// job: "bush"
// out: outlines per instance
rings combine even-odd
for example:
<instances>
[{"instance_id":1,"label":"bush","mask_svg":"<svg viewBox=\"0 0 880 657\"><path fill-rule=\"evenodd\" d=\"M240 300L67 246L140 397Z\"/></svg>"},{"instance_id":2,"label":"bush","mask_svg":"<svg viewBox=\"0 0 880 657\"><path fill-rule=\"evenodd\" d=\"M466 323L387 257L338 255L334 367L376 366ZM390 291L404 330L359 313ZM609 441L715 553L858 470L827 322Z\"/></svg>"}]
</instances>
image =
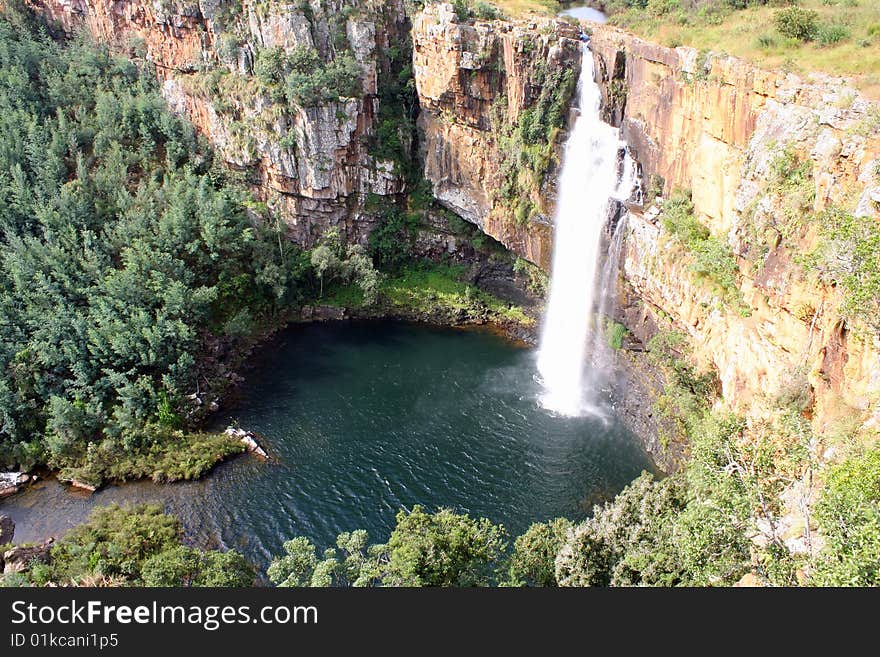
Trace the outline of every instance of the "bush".
<instances>
[{"instance_id":1,"label":"bush","mask_svg":"<svg viewBox=\"0 0 880 657\"><path fill-rule=\"evenodd\" d=\"M378 223L372 230L369 237L369 252L377 266L383 270L394 272L399 271L401 267L412 259L412 249L419 225L419 215L409 213L396 206L387 207L379 213Z\"/></svg>"},{"instance_id":2,"label":"bush","mask_svg":"<svg viewBox=\"0 0 880 657\"><path fill-rule=\"evenodd\" d=\"M685 583L686 573L681 564L681 550L676 533L676 518L685 507L684 491L679 477L671 477L656 483L652 475L645 472L611 501L594 509L593 517L570 533L556 560L556 578L561 586L670 586Z\"/></svg>"},{"instance_id":3,"label":"bush","mask_svg":"<svg viewBox=\"0 0 880 657\"><path fill-rule=\"evenodd\" d=\"M475 18L483 20L494 20L502 18L502 15L498 8L488 2L478 0L474 5L473 10L473 14Z\"/></svg>"},{"instance_id":4,"label":"bush","mask_svg":"<svg viewBox=\"0 0 880 657\"><path fill-rule=\"evenodd\" d=\"M150 505L123 508L115 505L95 509L88 522L75 528L52 549L52 560L56 574L62 581L75 580L87 574L98 574L104 576L115 576L134 581L139 580L141 567L149 557L178 545L181 532L180 522L176 518L165 514L159 505Z\"/></svg>"},{"instance_id":5,"label":"bush","mask_svg":"<svg viewBox=\"0 0 880 657\"><path fill-rule=\"evenodd\" d=\"M819 242L816 249L808 260L814 262L820 276L825 282L837 285L844 291L844 297L840 312L849 320L860 320L876 334L880 334L880 228L875 220L869 217L857 217L839 208L831 207L819 215Z\"/></svg>"},{"instance_id":6,"label":"bush","mask_svg":"<svg viewBox=\"0 0 880 657\"><path fill-rule=\"evenodd\" d=\"M360 79L362 71L359 63L350 53L340 54L330 63L321 63L316 53L305 48L292 54L289 62L292 69L286 79L286 91L289 102L304 106L310 106L339 100L341 98L349 98L358 97L362 91Z\"/></svg>"},{"instance_id":7,"label":"bush","mask_svg":"<svg viewBox=\"0 0 880 657\"><path fill-rule=\"evenodd\" d=\"M509 562L509 584L517 586L527 584L533 586L552 587L557 585L555 566L556 556L566 540L567 534L572 525L569 520L561 518L546 522L532 524L526 532L515 539L514 550Z\"/></svg>"},{"instance_id":8,"label":"bush","mask_svg":"<svg viewBox=\"0 0 880 657\"><path fill-rule=\"evenodd\" d=\"M741 307L742 302L737 280L739 269L735 256L727 243L720 239L711 235L709 231L694 215L694 207L689 193L677 190L662 204L662 226L691 253L692 259L689 269L698 280L708 283L723 300L732 301Z\"/></svg>"},{"instance_id":9,"label":"bush","mask_svg":"<svg viewBox=\"0 0 880 657\"><path fill-rule=\"evenodd\" d=\"M606 338L610 347L615 350L619 350L622 349L624 338L628 332L626 328L623 324L609 319L606 323Z\"/></svg>"},{"instance_id":10,"label":"bush","mask_svg":"<svg viewBox=\"0 0 880 657\"><path fill-rule=\"evenodd\" d=\"M255 576L254 570L239 553L233 551L225 552L210 551L203 552L187 546L179 545L154 555L145 561L141 569L143 584L148 587L247 587L253 584Z\"/></svg>"},{"instance_id":11,"label":"bush","mask_svg":"<svg viewBox=\"0 0 880 657\"><path fill-rule=\"evenodd\" d=\"M378 297L381 275L375 268L372 260L361 245L351 245L346 247L341 234L337 228L332 228L325 233L318 245L312 250L310 258L311 264L320 281L320 290L319 295L323 297L325 283L341 286L356 285L362 292L361 303L368 305L375 303Z\"/></svg>"},{"instance_id":12,"label":"bush","mask_svg":"<svg viewBox=\"0 0 880 657\"><path fill-rule=\"evenodd\" d=\"M849 28L843 25L835 24L822 24L817 27L815 39L821 45L833 45L849 38L851 35Z\"/></svg>"},{"instance_id":13,"label":"bush","mask_svg":"<svg viewBox=\"0 0 880 657\"><path fill-rule=\"evenodd\" d=\"M774 22L778 31L784 36L802 41L810 41L816 38L819 24L818 22L819 16L816 11L794 6L778 10L774 17Z\"/></svg>"},{"instance_id":14,"label":"bush","mask_svg":"<svg viewBox=\"0 0 880 657\"><path fill-rule=\"evenodd\" d=\"M875 448L862 455L854 456L839 464L829 468L826 478L826 484L816 508L817 520L828 542L826 548L818 560L811 578L811 583L823 586L880 586L880 449Z\"/></svg>"},{"instance_id":15,"label":"bush","mask_svg":"<svg viewBox=\"0 0 880 657\"><path fill-rule=\"evenodd\" d=\"M280 47L271 48L260 50L257 54L254 64L254 75L266 85L275 85L280 83L283 79L288 66L287 58L284 49Z\"/></svg>"},{"instance_id":16,"label":"bush","mask_svg":"<svg viewBox=\"0 0 880 657\"><path fill-rule=\"evenodd\" d=\"M181 525L177 519L164 513L157 504L126 507L112 505L94 510L88 521L72 530L51 549L49 563L33 564L15 581L6 580L5 585L95 585L196 586L251 586L254 580L254 570L238 552L201 551L181 544Z\"/></svg>"},{"instance_id":17,"label":"bush","mask_svg":"<svg viewBox=\"0 0 880 657\"><path fill-rule=\"evenodd\" d=\"M491 582L506 545L504 529L484 519L477 519L445 509L430 514L417 504L410 513L398 512L396 525L387 544L369 545L367 532L363 530L340 534L337 540L337 549L326 550L319 560L314 543L304 537L298 537L284 543L285 554L273 560L267 572L271 581L279 586L367 586L371 585L398 586L485 586Z\"/></svg>"}]
</instances>

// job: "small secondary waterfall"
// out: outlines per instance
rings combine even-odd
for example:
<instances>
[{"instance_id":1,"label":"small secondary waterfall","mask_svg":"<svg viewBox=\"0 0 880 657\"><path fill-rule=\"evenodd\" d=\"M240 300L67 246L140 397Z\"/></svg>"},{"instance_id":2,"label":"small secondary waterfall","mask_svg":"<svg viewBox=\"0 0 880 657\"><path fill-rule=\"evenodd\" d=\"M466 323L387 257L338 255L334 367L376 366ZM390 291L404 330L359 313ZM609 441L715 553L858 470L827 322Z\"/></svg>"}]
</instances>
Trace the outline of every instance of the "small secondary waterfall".
<instances>
[{"instance_id":1,"label":"small secondary waterfall","mask_svg":"<svg viewBox=\"0 0 880 657\"><path fill-rule=\"evenodd\" d=\"M588 346L595 344L590 335L595 329L595 306L602 293L598 288L603 234L612 199L623 200L629 197L635 182L635 167L629 157L624 158L623 172L619 166L619 153L624 147L617 129L602 121L600 111L601 91L594 79L594 64L591 52L585 43L579 82L579 112L565 146L555 218L554 251L550 291L538 354L538 368L544 388L540 403L549 410L569 416L581 415L592 406L584 389L584 370Z\"/></svg>"}]
</instances>

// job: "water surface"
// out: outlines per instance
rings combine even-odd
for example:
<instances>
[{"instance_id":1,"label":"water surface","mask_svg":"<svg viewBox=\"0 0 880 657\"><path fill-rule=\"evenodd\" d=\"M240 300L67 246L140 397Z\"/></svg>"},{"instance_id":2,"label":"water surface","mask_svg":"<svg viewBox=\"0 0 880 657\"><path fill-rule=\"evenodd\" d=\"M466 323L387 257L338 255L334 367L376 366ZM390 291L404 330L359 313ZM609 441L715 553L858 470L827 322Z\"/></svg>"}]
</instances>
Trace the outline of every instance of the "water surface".
<instances>
[{"instance_id":1,"label":"water surface","mask_svg":"<svg viewBox=\"0 0 880 657\"><path fill-rule=\"evenodd\" d=\"M444 505L505 524L514 536L533 522L559 516L583 519L594 504L615 494L651 463L638 441L614 419L557 417L539 407L533 352L486 331L441 329L395 322L311 324L287 329L258 355L240 395L220 420L237 419L241 426L261 433L272 458L268 464L248 455L223 464L202 481L161 486L146 482L109 487L93 495L76 492L52 480L43 481L23 493L0 502L0 508L17 522L16 541L40 540L81 522L96 504L157 501L181 517L190 541L203 547L234 547L263 567L289 537L308 534L321 548L331 545L339 532L365 527L376 542L386 540L398 510L418 503L433 509Z\"/></svg>"},{"instance_id":2,"label":"water surface","mask_svg":"<svg viewBox=\"0 0 880 657\"><path fill-rule=\"evenodd\" d=\"M572 7L560 12L559 16L570 16L580 20L585 20L603 24L607 22L607 16L601 11L590 7L582 6Z\"/></svg>"}]
</instances>

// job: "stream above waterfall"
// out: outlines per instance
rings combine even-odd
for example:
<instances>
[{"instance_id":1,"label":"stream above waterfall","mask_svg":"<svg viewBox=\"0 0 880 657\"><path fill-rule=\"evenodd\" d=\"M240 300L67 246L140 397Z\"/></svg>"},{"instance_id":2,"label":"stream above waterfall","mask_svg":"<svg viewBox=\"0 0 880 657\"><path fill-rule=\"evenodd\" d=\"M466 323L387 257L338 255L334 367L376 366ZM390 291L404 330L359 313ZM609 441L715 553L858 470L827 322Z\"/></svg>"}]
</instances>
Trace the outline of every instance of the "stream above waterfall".
<instances>
[{"instance_id":1,"label":"stream above waterfall","mask_svg":"<svg viewBox=\"0 0 880 657\"><path fill-rule=\"evenodd\" d=\"M568 16L580 20L585 20L603 24L607 22L607 16L600 10L587 6L575 6L565 9L558 14L561 16Z\"/></svg>"},{"instance_id":2,"label":"stream above waterfall","mask_svg":"<svg viewBox=\"0 0 880 657\"><path fill-rule=\"evenodd\" d=\"M188 539L199 546L236 548L261 567L282 550L282 542L296 535L309 535L321 548L331 545L339 532L365 527L374 541L386 540L398 510L420 504L432 509L445 506L503 523L514 537L534 522L559 516L580 519L588 515L593 505L613 496L652 463L635 436L624 428L609 408L607 417L568 418L546 411L537 403L541 390L534 376L535 352L488 331L448 329L382 321L298 325L285 330L259 352L236 401L220 414L222 423L232 420L262 435L272 459L267 463L247 455L221 465L201 481L167 485L140 482L110 487L88 496L49 478L0 503L0 510L16 520L16 539L23 543L60 535L85 519L93 507L111 503L158 502L181 518Z\"/></svg>"}]
</instances>

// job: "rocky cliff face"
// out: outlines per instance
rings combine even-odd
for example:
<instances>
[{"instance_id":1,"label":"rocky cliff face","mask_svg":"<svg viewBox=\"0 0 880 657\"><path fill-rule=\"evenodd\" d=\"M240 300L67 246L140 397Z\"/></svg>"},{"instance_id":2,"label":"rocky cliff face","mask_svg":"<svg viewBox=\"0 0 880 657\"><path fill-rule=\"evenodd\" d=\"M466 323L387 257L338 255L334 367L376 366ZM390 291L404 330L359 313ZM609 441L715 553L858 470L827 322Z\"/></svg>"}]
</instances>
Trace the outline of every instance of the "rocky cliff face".
<instances>
[{"instance_id":1,"label":"rocky cliff face","mask_svg":"<svg viewBox=\"0 0 880 657\"><path fill-rule=\"evenodd\" d=\"M880 410L880 343L875 332L856 320L842 318L841 291L819 281L804 260L819 242L817 213L838 206L857 215L880 218L880 108L840 80L819 76L808 79L789 74L759 70L742 61L681 48L662 48L607 27L594 30L592 47L605 83L607 115L621 126L623 134L643 168L646 184L667 195L675 189L690 189L697 217L736 254L741 304L724 303L689 272L690 259L664 232L654 211L634 212L629 225L624 275L644 304L640 313L630 312L629 325L636 330L659 310L690 335L699 355L718 369L726 402L737 409L754 409L764 397L786 387L799 372L806 375L817 399L817 421L830 421L844 407L870 417Z\"/></svg>"},{"instance_id":2,"label":"rocky cliff face","mask_svg":"<svg viewBox=\"0 0 880 657\"><path fill-rule=\"evenodd\" d=\"M32 4L71 32L83 25L100 41L153 62L163 83L163 93L172 108L185 115L213 142L220 156L232 167L245 173L256 193L287 226L290 238L308 246L330 226L341 226L353 240L363 239L376 219L365 207L366 196L394 197L402 192L405 184L397 163L391 157L371 155L380 114L379 84L396 75L408 62L408 25L403 0L313 0L290 4L245 0L34 0ZM320 54L307 73L327 69L348 57L357 63L350 76L356 78L353 93L335 94L328 88L340 82L329 73L314 79L324 97L314 101L290 102L287 76L296 57L308 49ZM410 136L401 133L404 149Z\"/></svg>"},{"instance_id":3,"label":"rocky cliff face","mask_svg":"<svg viewBox=\"0 0 880 657\"><path fill-rule=\"evenodd\" d=\"M517 23L494 21L459 22L450 4L429 5L413 22L414 72L420 107L419 126L425 178L432 184L435 197L444 205L526 259L548 268L552 254L552 211L561 132L538 134L548 148L548 161L522 186L511 187L509 167L519 167L519 176L527 169L528 145L515 132L524 112L540 110L543 103L552 102L549 94L559 87L562 73L571 71L573 78L580 67L581 50L576 27L549 19ZM528 207L517 214L508 196L528 196ZM574 88L569 89L564 104L567 109Z\"/></svg>"}]
</instances>

